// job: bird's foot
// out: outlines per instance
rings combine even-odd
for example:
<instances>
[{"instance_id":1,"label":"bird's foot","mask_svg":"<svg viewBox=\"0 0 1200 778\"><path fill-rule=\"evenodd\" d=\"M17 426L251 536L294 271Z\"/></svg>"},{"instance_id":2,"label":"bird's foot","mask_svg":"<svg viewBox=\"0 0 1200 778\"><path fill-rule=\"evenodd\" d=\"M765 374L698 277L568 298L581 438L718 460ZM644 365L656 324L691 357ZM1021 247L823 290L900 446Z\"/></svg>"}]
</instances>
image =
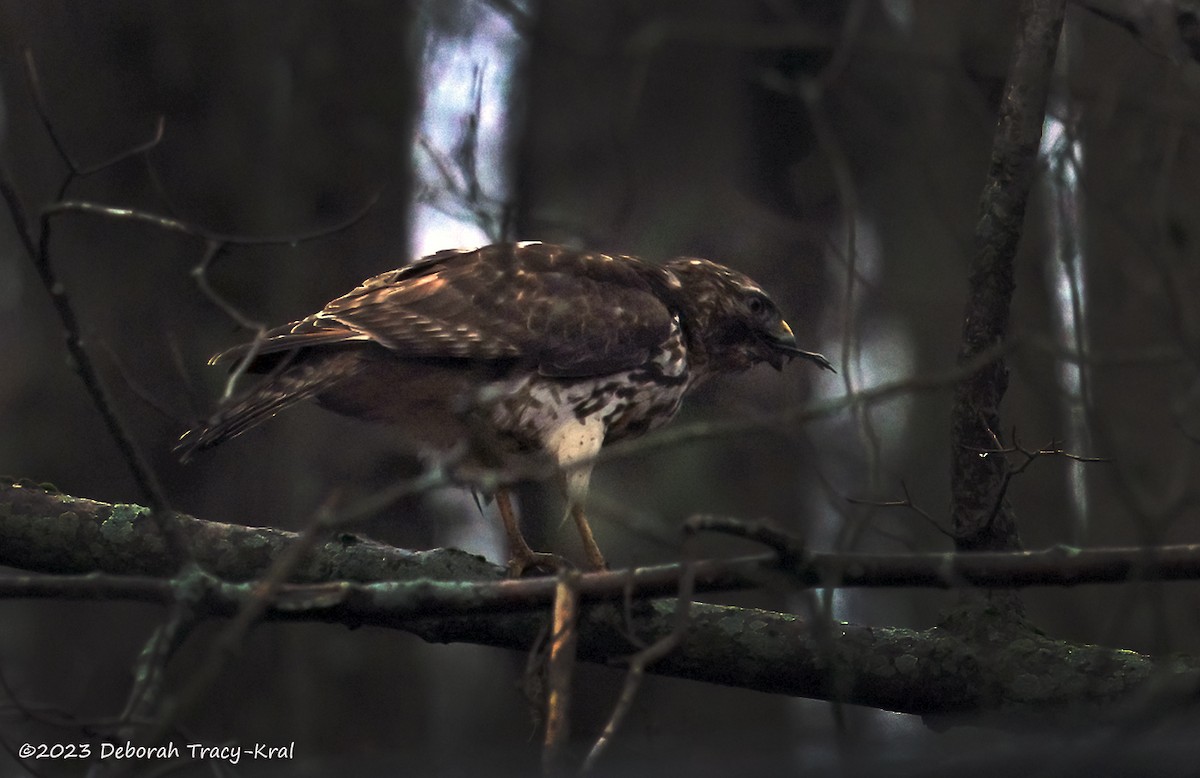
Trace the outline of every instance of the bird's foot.
<instances>
[{"instance_id":1,"label":"bird's foot","mask_svg":"<svg viewBox=\"0 0 1200 778\"><path fill-rule=\"evenodd\" d=\"M572 569L576 567L568 560L558 555L544 552L535 552L527 547L525 549L514 552L507 565L507 574L509 578L521 578L529 570L541 570L547 573L556 573L562 570Z\"/></svg>"}]
</instances>

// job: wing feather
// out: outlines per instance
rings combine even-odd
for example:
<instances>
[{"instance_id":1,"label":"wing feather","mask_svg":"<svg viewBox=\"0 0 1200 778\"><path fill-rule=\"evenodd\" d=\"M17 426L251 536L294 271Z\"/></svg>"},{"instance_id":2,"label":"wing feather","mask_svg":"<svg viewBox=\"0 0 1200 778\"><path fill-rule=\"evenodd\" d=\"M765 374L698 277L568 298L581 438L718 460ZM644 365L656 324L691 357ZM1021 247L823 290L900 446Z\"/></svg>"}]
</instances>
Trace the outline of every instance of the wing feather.
<instances>
[{"instance_id":1,"label":"wing feather","mask_svg":"<svg viewBox=\"0 0 1200 778\"><path fill-rule=\"evenodd\" d=\"M443 251L400 269L377 275L347 294L328 303L321 312L269 332L258 353L267 355L309 347L375 342L402 357L529 361L547 376L578 377L616 372L646 363L672 332L673 313L654 290L670 284L667 271L631 257L612 256L538 243L532 244L496 244L472 251ZM221 356L246 354L247 344Z\"/></svg>"}]
</instances>

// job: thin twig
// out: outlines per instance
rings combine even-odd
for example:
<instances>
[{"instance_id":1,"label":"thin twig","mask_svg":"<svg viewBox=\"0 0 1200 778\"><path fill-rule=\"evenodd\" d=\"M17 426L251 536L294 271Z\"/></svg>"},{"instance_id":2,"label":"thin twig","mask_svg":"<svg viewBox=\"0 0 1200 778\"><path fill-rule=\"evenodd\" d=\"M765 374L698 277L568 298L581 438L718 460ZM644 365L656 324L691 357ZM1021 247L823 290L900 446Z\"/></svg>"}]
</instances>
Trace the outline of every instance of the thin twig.
<instances>
[{"instance_id":1,"label":"thin twig","mask_svg":"<svg viewBox=\"0 0 1200 778\"><path fill-rule=\"evenodd\" d=\"M902 479L900 483L904 497L900 500L880 501L871 501L847 496L843 498L850 504L869 505L882 508L905 508L913 511L937 531L950 539L954 539L953 533L944 527L925 510L913 502L906 484Z\"/></svg>"},{"instance_id":2,"label":"thin twig","mask_svg":"<svg viewBox=\"0 0 1200 778\"><path fill-rule=\"evenodd\" d=\"M48 137L55 148L58 154L67 166L72 177L78 174L80 168L74 161L59 136L49 115L49 111L36 67L36 63L30 49L26 48L23 53L25 62L27 80L35 105L36 112Z\"/></svg>"},{"instance_id":3,"label":"thin twig","mask_svg":"<svg viewBox=\"0 0 1200 778\"><path fill-rule=\"evenodd\" d=\"M50 260L49 245L50 230L48 220L42 217L40 238L34 239L26 213L6 168L0 168L0 194L5 201L22 245L33 262L63 327L66 345L74 366L113 440L128 466L145 500L156 510L166 510L168 505L164 492L137 445L117 413L91 356L85 347L81 327L65 287L59 279Z\"/></svg>"},{"instance_id":4,"label":"thin twig","mask_svg":"<svg viewBox=\"0 0 1200 778\"><path fill-rule=\"evenodd\" d=\"M786 567L803 567L810 556L803 540L771 525L765 521L743 521L729 517L714 515L696 515L688 519L685 523L687 530L692 533L704 531L735 535L767 546L774 551L781 564Z\"/></svg>"},{"instance_id":5,"label":"thin twig","mask_svg":"<svg viewBox=\"0 0 1200 778\"><path fill-rule=\"evenodd\" d=\"M124 160L143 155L152 150L163 140L165 129L165 116L159 115L153 135L146 141L119 152L110 158L94 164L76 169L76 175L85 176L102 171L118 164Z\"/></svg>"},{"instance_id":6,"label":"thin twig","mask_svg":"<svg viewBox=\"0 0 1200 778\"><path fill-rule=\"evenodd\" d=\"M173 555L177 567L183 566L188 558L187 549L178 537L168 515L169 507L165 494L155 474L115 408L107 389L86 347L81 326L65 287L59 278L50 258L51 221L44 211L40 219L40 236L34 240L30 223L8 171L0 172L0 187L23 245L35 266L63 327L67 349L75 369L145 499L152 509L152 516ZM58 190L60 199L78 176L100 171L133 155L145 153L160 142L164 125L160 117L154 138L117 155L104 164L83 168L74 161L54 128L31 50L24 49L27 78L38 115L52 143L69 170Z\"/></svg>"},{"instance_id":7,"label":"thin twig","mask_svg":"<svg viewBox=\"0 0 1200 778\"><path fill-rule=\"evenodd\" d=\"M288 578L325 532L324 521L332 512L332 496L314 515L297 538L273 563L267 572L254 586L249 597L244 597L237 612L218 637L214 640L199 667L190 672L188 681L166 708L144 739L153 745L161 740L202 700L230 658L240 649L250 628L276 605L275 597Z\"/></svg>"},{"instance_id":8,"label":"thin twig","mask_svg":"<svg viewBox=\"0 0 1200 778\"><path fill-rule=\"evenodd\" d=\"M132 393L148 407L152 409L165 419L172 422L178 421L176 415L160 400L135 378L116 352L106 341L101 341L101 347L108 358L116 368L123 381Z\"/></svg>"},{"instance_id":9,"label":"thin twig","mask_svg":"<svg viewBox=\"0 0 1200 778\"><path fill-rule=\"evenodd\" d=\"M184 220L131 208L125 208L81 200L62 200L45 207L43 214L51 216L67 213L79 213L151 225L164 230L224 244L246 246L292 245L329 236L346 229L361 220L376 204L384 191L381 187L360 208L345 218L330 225L306 231L273 235L251 236L218 232Z\"/></svg>"},{"instance_id":10,"label":"thin twig","mask_svg":"<svg viewBox=\"0 0 1200 778\"><path fill-rule=\"evenodd\" d=\"M1063 450L1054 439L1044 448L1033 450L1026 449L1020 443L1015 426L1010 434L1013 444L1009 447L984 448L966 447L966 449L982 457L986 457L994 454L1002 457L1008 454L1017 453L1022 455L1023 461L1015 467L1009 466L1004 474L1000 487L997 492L990 516L993 520L1002 509L1008 491L1014 478L1024 473L1034 461L1040 458L1056 456L1082 463L1107 463L1113 461L1109 458L1079 455Z\"/></svg>"},{"instance_id":11,"label":"thin twig","mask_svg":"<svg viewBox=\"0 0 1200 778\"><path fill-rule=\"evenodd\" d=\"M191 274L201 292L208 299L230 318L243 328L252 331L265 331L265 325L261 322L247 317L235 306L215 291L208 279L208 272L213 262L223 253L228 244L208 237L202 259L191 269Z\"/></svg>"},{"instance_id":12,"label":"thin twig","mask_svg":"<svg viewBox=\"0 0 1200 778\"><path fill-rule=\"evenodd\" d=\"M198 615L186 600L180 599L173 604L167 619L152 632L135 664L134 681L125 706L119 718L126 724L124 736L134 737L133 725L151 720L160 702L166 674L166 666L172 656L199 623Z\"/></svg>"},{"instance_id":13,"label":"thin twig","mask_svg":"<svg viewBox=\"0 0 1200 778\"><path fill-rule=\"evenodd\" d=\"M642 649L632 656L620 696L601 734L594 743L585 760L581 772L585 774L592 770L612 741L623 720L631 709L647 668L676 650L685 637L695 592L696 574L696 533L685 524L684 558L681 570L673 627L668 634Z\"/></svg>"}]
</instances>

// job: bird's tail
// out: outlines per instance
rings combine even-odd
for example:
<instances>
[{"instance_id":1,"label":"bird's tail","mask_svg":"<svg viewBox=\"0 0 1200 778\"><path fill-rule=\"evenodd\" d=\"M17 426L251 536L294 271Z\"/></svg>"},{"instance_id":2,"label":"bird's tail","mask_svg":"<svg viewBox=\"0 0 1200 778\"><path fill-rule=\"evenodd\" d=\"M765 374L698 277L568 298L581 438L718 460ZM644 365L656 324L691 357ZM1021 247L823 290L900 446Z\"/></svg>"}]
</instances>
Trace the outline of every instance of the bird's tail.
<instances>
[{"instance_id":1,"label":"bird's tail","mask_svg":"<svg viewBox=\"0 0 1200 778\"><path fill-rule=\"evenodd\" d=\"M174 447L175 452L185 463L195 453L220 444L271 418L281 411L303 400L309 399L330 388L344 377L344 371L330 369L331 364L293 364L264 379L248 391L223 402L211 417L184 433Z\"/></svg>"}]
</instances>

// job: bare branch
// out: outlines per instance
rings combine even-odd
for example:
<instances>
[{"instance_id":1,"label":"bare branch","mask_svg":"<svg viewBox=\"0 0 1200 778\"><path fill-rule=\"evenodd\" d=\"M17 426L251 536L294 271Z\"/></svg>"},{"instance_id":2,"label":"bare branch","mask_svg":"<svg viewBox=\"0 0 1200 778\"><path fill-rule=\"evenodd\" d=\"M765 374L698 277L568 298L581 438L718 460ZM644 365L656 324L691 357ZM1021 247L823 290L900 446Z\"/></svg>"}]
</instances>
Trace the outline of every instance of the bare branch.
<instances>
[{"instance_id":1,"label":"bare branch","mask_svg":"<svg viewBox=\"0 0 1200 778\"><path fill-rule=\"evenodd\" d=\"M173 569L159 530L148 518L148 509L137 505L111 504L71 497L33 485L0 483L0 565L57 573L103 572L121 575L169 575ZM445 550L434 554L397 549L348 533L341 533L308 553L289 579L296 582L322 582L334 579L364 581L419 577L447 580L498 579L503 570L463 552ZM182 514L170 514L170 521L192 552L192 558L207 571L227 581L251 581L262 577L276 558L298 539L298 534L274 529L209 522ZM48 533L58 533L53 543Z\"/></svg>"},{"instance_id":2,"label":"bare branch","mask_svg":"<svg viewBox=\"0 0 1200 778\"><path fill-rule=\"evenodd\" d=\"M1077 723L1082 703L1109 703L1134 694L1160 670L1180 675L1180 682L1194 682L1194 663L1175 658L1160 666L1147 657L1131 652L1055 641L1033 632L981 646L943 628L921 631L892 628L865 628L843 623L834 624L840 679L849 681L838 690L825 646L812 624L793 615L754 609L691 603L689 624L674 650L644 657L643 671L772 692L831 699L838 695L846 702L912 713L977 714L1002 693L1008 715L1049 715L1061 703ZM313 621L403 629L435 642L471 642L527 651L542 630L556 581L546 578L545 596L535 613L504 612L494 607L461 611L449 618L434 618L430 609L410 607L437 591L452 598L462 583L422 581L372 584L283 585L266 617L273 620ZM73 578L48 576L0 579L0 595L92 600L117 596L143 602L171 602L176 595L170 583L156 579L104 576ZM584 606L579 621L579 657L587 661L607 663L628 653L619 610L608 603ZM191 577L174 585L200 588L199 610L209 616L231 616L255 594L253 586L221 583L206 577ZM675 598L640 604L635 612L636 628L644 634L670 635L680 622ZM505 581L488 585L498 588L544 582ZM1022 669L1010 677L1006 669L1016 662Z\"/></svg>"},{"instance_id":3,"label":"bare branch","mask_svg":"<svg viewBox=\"0 0 1200 778\"><path fill-rule=\"evenodd\" d=\"M180 219L131 208L126 208L79 200L63 200L47 206L43 212L43 216L53 216L66 213L79 213L152 225L161 229L217 243L244 246L291 245L330 236L351 227L363 218L375 205L384 191L380 188L361 207L345 218L330 225L304 231L275 235L252 236L218 232Z\"/></svg>"},{"instance_id":4,"label":"bare branch","mask_svg":"<svg viewBox=\"0 0 1200 778\"><path fill-rule=\"evenodd\" d=\"M35 102L36 112L48 136L60 157L67 166L71 174L68 180L78 174L80 167L76 164L61 140L50 118L48 109L33 55L31 50L27 48L23 51L25 63L27 79L31 94Z\"/></svg>"},{"instance_id":5,"label":"bare branch","mask_svg":"<svg viewBox=\"0 0 1200 778\"><path fill-rule=\"evenodd\" d=\"M807 564L809 554L802 539L787 533L763 521L748 522L728 517L709 515L700 515L689 518L685 523L685 530L691 534L703 531L711 531L734 535L766 545L774 550L777 557L784 566L802 568Z\"/></svg>"},{"instance_id":6,"label":"bare branch","mask_svg":"<svg viewBox=\"0 0 1200 778\"><path fill-rule=\"evenodd\" d=\"M114 349L105 341L101 341L100 345L105 354L115 367L122 380L132 393L148 407L154 410L164 419L174 423L178 421L177 416L158 398L138 380L134 376Z\"/></svg>"},{"instance_id":7,"label":"bare branch","mask_svg":"<svg viewBox=\"0 0 1200 778\"><path fill-rule=\"evenodd\" d=\"M567 570L559 575L556 583L546 672L548 689L546 699L545 730L542 759L543 773L547 776L561 776L569 773L566 761L566 748L570 735L570 713L571 685L574 675L578 636L579 600L578 587L580 576L577 570Z\"/></svg>"},{"instance_id":8,"label":"bare branch","mask_svg":"<svg viewBox=\"0 0 1200 778\"><path fill-rule=\"evenodd\" d=\"M772 571L785 570L800 585L819 587L918 587L922 588L1060 586L1145 580L1200 580L1200 543L1164 546L1079 549L1061 545L1035 551L958 554L951 553L885 554L808 552L801 561L780 567L776 553L695 563L696 592L756 588ZM103 573L125 575L165 575L171 570L158 528L146 520L150 510L141 506L108 504L49 492L34 485L0 484L0 565L53 573ZM335 581L413 581L414 600L408 601L413 613L458 613L543 607L553 600L554 578L538 578L504 582L503 586L476 585L467 582L495 582L505 577L503 568L454 549L414 552L383 545L354 535L342 534L305 554L288 581L316 583ZM261 578L276 558L300 539L296 532L211 522L177 513L170 517L200 566L223 579L243 582ZM629 596L664 596L677 593L682 566L667 564L583 575L578 588L583 601L608 600L619 603ZM155 603L171 586L164 581L164 589L146 589L141 599ZM458 581L457 585L438 588L429 581ZM800 549L797 538L778 541ZM121 598L140 599L133 593L120 593ZM313 593L297 590L298 598ZM44 596L56 596L51 587Z\"/></svg>"},{"instance_id":9,"label":"bare branch","mask_svg":"<svg viewBox=\"0 0 1200 778\"><path fill-rule=\"evenodd\" d=\"M81 326L70 299L51 262L49 249L50 227L47 217L42 216L40 237L35 240L30 231L26 213L7 170L0 171L0 193L4 198L20 239L34 265L58 315L63 328L66 345L74 367L113 440L129 468L145 500L157 509L167 509L167 501L161 486L117 412L90 354L86 349Z\"/></svg>"},{"instance_id":10,"label":"bare branch","mask_svg":"<svg viewBox=\"0 0 1200 778\"><path fill-rule=\"evenodd\" d=\"M126 724L124 735L131 738L138 723L152 720L161 702L167 664L176 651L199 623L199 616L188 601L181 598L172 604L167 619L152 632L135 664L134 681L125 707L119 719Z\"/></svg>"},{"instance_id":11,"label":"bare branch","mask_svg":"<svg viewBox=\"0 0 1200 778\"><path fill-rule=\"evenodd\" d=\"M996 455L1001 458L1008 454L1017 453L1022 455L1023 460L1018 466L1008 466L996 495L990 516L994 519L1002 510L1007 493L1014 478L1025 472L1034 461L1042 457L1057 456L1082 463L1103 463L1112 462L1109 458L1084 456L1068 452L1058 446L1057 442L1052 440L1048 447L1035 450L1026 449L1019 443L1015 426L1010 435L1014 444L1009 447L981 448L965 447L966 451L972 452L981 457Z\"/></svg>"},{"instance_id":12,"label":"bare branch","mask_svg":"<svg viewBox=\"0 0 1200 778\"><path fill-rule=\"evenodd\" d=\"M108 169L127 159L142 155L156 147L163 139L165 128L165 116L159 115L156 121L155 130L150 139L120 151L108 159L88 165L81 165L75 161L58 134L50 117L50 113L32 52L28 47L24 52L27 79L31 94L35 102L36 112L52 144L70 171L63 186L69 185L74 178L86 176Z\"/></svg>"},{"instance_id":13,"label":"bare branch","mask_svg":"<svg viewBox=\"0 0 1200 778\"><path fill-rule=\"evenodd\" d=\"M145 736L145 742L156 743L167 734L202 701L226 664L239 649L251 627L262 618L275 603L281 587L293 574L304 558L312 552L321 536L325 517L331 513L331 500L322 505L306 525L304 531L277 556L262 578L254 584L248 597L244 598L236 614L209 648L201 664L189 673L188 681L166 707Z\"/></svg>"},{"instance_id":14,"label":"bare branch","mask_svg":"<svg viewBox=\"0 0 1200 778\"><path fill-rule=\"evenodd\" d=\"M641 648L629 659L629 669L619 698L602 732L589 752L583 765L582 772L586 773L592 770L611 742L625 717L631 709L647 669L677 650L685 639L694 598L696 581L695 544L696 531L689 522L685 527L684 561L682 565L672 627L668 633L658 640ZM629 613L624 613L627 624Z\"/></svg>"},{"instance_id":15,"label":"bare branch","mask_svg":"<svg viewBox=\"0 0 1200 778\"><path fill-rule=\"evenodd\" d=\"M1121 27L1132 34L1147 50L1176 64L1188 64L1193 70L1200 59L1200 40L1197 36L1197 23L1200 19L1200 9L1186 0L1075 0L1077 5Z\"/></svg>"},{"instance_id":16,"label":"bare branch","mask_svg":"<svg viewBox=\"0 0 1200 778\"><path fill-rule=\"evenodd\" d=\"M914 512L941 534L953 540L954 535L925 510L913 502L906 483L902 479L901 486L904 496L902 500L878 501L872 501L847 496L842 498L851 504L866 505L884 508L905 508Z\"/></svg>"},{"instance_id":17,"label":"bare branch","mask_svg":"<svg viewBox=\"0 0 1200 778\"><path fill-rule=\"evenodd\" d=\"M1006 342L1014 283L1014 260L1021 235L1026 204L1037 167L1037 157L1052 71L1065 9L1065 0L1023 0L1021 24L993 141L991 168L981 197L959 358L960 364ZM1013 549L1020 546L1017 530L1008 510L994 511L1007 471L1003 457L980 456L970 448L999 446L994 432L1000 427L999 407L1007 389L1008 370L1002 357L992 361L959 383L952 412L952 438L951 513L959 550Z\"/></svg>"},{"instance_id":18,"label":"bare branch","mask_svg":"<svg viewBox=\"0 0 1200 778\"><path fill-rule=\"evenodd\" d=\"M264 323L250 318L242 313L239 309L214 290L208 279L208 271L214 261L226 248L227 244L210 238L206 240L206 247L201 259L192 270L191 274L200 290L212 303L244 329L265 334L266 328Z\"/></svg>"},{"instance_id":19,"label":"bare branch","mask_svg":"<svg viewBox=\"0 0 1200 778\"><path fill-rule=\"evenodd\" d=\"M160 484L116 410L91 356L86 348L81 326L65 287L50 260L50 222L44 212L40 220L40 236L35 240L31 231L31 225L8 169L0 169L0 193L4 198L22 244L34 265L58 315L63 328L67 349L74 367L146 501L159 512L167 510L167 500ZM87 172L96 172L105 166L90 168L84 172L72 158L58 136L49 117L32 53L27 48L24 53L27 75L39 117L52 142L70 170L59 188L60 196L77 176ZM161 130L150 143L139 146L114 158L113 163L136 153L142 153L156 144L161 137ZM173 549L180 564L187 558L185 549L168 536L167 541Z\"/></svg>"},{"instance_id":20,"label":"bare branch","mask_svg":"<svg viewBox=\"0 0 1200 778\"><path fill-rule=\"evenodd\" d=\"M690 603L688 622L677 645L660 642L678 629L682 619L677 597L688 577L687 566L672 565L580 576L579 659L606 663L630 653L629 630L645 636L659 650L644 655L643 671L916 713L979 711L1001 688L1009 711L1032 714L1058 704L1099 703L1135 693L1160 667L1150 659L1130 652L1058 642L1027 630L982 646L952 628L916 631L832 623L824 639L819 625L790 614ZM313 547L296 566L290 578L311 583L279 583L263 615L268 620L300 620L399 628L436 641L463 641L527 650L541 632L558 583L555 579L503 580L503 569L476 557L449 550L413 553L346 536ZM257 584L223 582L194 567L173 581L150 577L170 570L162 540L144 508L93 503L29 486L0 486L0 564L63 570L111 570L136 575L14 576L0 578L0 598L116 599L172 605L184 597L202 617L233 617L250 603L262 604ZM1151 548L1081 550L1058 547L1036 552L908 555L811 554L802 568L786 571L806 586L1011 586L1200 578L1200 545ZM298 538L293 533L216 524L180 515L175 518L198 560L243 581L261 576ZM748 558L694 563L695 591L751 586L780 567L774 554ZM1165 669L1191 684L1195 667L1173 660ZM632 576L637 597L664 597L620 608ZM47 551L45 538L52 538L64 547ZM829 662L831 640L838 662ZM1021 673L1005 672L1016 662Z\"/></svg>"},{"instance_id":21,"label":"bare branch","mask_svg":"<svg viewBox=\"0 0 1200 778\"><path fill-rule=\"evenodd\" d=\"M78 175L83 176L102 171L130 158L143 155L157 146L163 140L165 129L165 116L161 115L157 118L155 130L151 138L144 142L119 152L110 158L78 170Z\"/></svg>"}]
</instances>

